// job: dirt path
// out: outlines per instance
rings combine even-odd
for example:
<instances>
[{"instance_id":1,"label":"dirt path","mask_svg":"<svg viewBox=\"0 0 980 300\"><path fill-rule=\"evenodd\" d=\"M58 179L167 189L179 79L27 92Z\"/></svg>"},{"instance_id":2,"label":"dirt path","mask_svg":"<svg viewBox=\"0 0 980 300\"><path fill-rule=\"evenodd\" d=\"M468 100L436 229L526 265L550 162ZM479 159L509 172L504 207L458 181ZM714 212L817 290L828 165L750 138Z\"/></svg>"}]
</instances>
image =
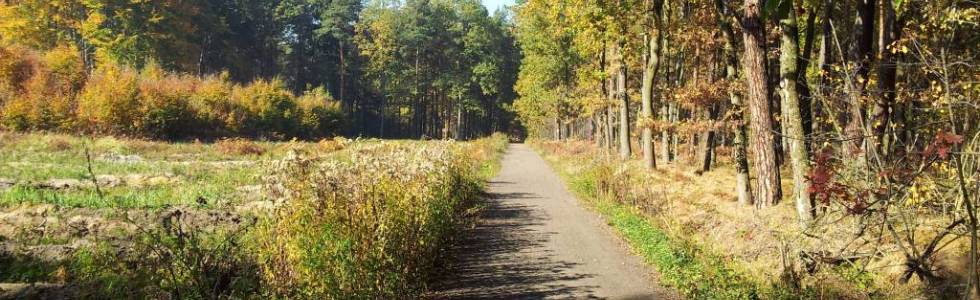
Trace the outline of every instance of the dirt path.
<instances>
[{"instance_id":1,"label":"dirt path","mask_svg":"<svg viewBox=\"0 0 980 300\"><path fill-rule=\"evenodd\" d=\"M475 228L469 230L457 248L453 249L455 259L443 277L435 283L433 298L440 299L671 299L679 298L657 284L648 267L637 257L630 254L626 247L599 217L581 206L543 159L524 144L512 144L504 157L500 173L489 185L490 200Z\"/></svg>"}]
</instances>

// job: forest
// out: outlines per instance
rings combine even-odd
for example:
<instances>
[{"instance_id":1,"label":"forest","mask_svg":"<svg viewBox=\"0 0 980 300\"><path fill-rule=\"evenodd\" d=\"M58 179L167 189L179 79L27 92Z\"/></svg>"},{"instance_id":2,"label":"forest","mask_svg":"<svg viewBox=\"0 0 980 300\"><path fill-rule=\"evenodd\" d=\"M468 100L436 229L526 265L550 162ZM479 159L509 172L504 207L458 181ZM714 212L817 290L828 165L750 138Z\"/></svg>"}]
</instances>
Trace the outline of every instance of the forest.
<instances>
[{"instance_id":1,"label":"forest","mask_svg":"<svg viewBox=\"0 0 980 300\"><path fill-rule=\"evenodd\" d=\"M608 179L595 179L596 189L622 201L644 200L664 207L691 200L657 200L663 191L642 187L660 184L645 178L679 170L698 188L714 188L702 183L724 175L724 194L737 204L733 211L746 219L788 210L796 217L768 226L775 231L789 227L798 229L768 234L791 244L763 255L781 255L782 263L772 272L799 279L792 284L819 288L821 268L839 269L830 276L843 277L841 267L869 276L872 282L920 282L929 287L943 286L961 292L978 291L977 248L978 151L980 144L977 47L979 10L976 1L809 0L683 1L660 0L570 1L528 1L515 9L516 34L524 55L517 85L516 111L532 136L559 141L589 141L595 150L552 143L558 160L573 160L580 151L626 160L628 165L614 164ZM699 224L683 232L701 237L708 248L720 248L721 255L748 255L721 241L696 233ZM916 294L887 284L888 288L870 288L869 295ZM942 298L954 296L933 289L923 293ZM661 212L655 217L667 219L681 217ZM635 157L642 170L630 170Z\"/></svg>"},{"instance_id":2,"label":"forest","mask_svg":"<svg viewBox=\"0 0 980 300\"><path fill-rule=\"evenodd\" d=\"M0 8L0 95L4 127L19 130L83 131L167 139L212 138L243 136L276 138L309 138L339 135L396 138L472 138L507 131L514 119L508 108L515 97L513 89L519 57L507 13L490 14L479 1L205 1L64 1L5 1Z\"/></svg>"}]
</instances>

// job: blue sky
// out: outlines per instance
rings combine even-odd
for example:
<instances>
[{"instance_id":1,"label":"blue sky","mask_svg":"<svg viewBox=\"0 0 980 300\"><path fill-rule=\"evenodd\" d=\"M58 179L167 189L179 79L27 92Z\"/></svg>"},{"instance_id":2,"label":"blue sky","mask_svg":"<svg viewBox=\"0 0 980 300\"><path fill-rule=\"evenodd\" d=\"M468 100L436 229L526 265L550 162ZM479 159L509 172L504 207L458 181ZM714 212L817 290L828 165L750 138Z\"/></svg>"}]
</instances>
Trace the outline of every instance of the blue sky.
<instances>
[{"instance_id":1,"label":"blue sky","mask_svg":"<svg viewBox=\"0 0 980 300\"><path fill-rule=\"evenodd\" d=\"M512 5L514 4L514 0L481 0L484 5L488 8L488 10L491 14L499 7L501 7L505 5Z\"/></svg>"}]
</instances>

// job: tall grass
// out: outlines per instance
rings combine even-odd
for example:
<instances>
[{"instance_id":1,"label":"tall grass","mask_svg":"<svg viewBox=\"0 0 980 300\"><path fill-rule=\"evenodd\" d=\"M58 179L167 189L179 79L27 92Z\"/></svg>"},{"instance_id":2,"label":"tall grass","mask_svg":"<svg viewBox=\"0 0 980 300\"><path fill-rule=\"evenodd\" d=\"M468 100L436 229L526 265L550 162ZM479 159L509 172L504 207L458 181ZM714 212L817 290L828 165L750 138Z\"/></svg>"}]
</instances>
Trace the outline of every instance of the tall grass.
<instances>
[{"instance_id":1,"label":"tall grass","mask_svg":"<svg viewBox=\"0 0 980 300\"><path fill-rule=\"evenodd\" d=\"M258 255L265 282L277 295L287 297L347 299L410 298L420 294L433 261L461 219L463 209L479 192L482 179L480 168L503 148L503 142L477 142L466 146L450 142L378 144L356 149L347 157L340 159L295 155L279 163L269 182L280 190L279 198L284 204L258 230Z\"/></svg>"}]
</instances>

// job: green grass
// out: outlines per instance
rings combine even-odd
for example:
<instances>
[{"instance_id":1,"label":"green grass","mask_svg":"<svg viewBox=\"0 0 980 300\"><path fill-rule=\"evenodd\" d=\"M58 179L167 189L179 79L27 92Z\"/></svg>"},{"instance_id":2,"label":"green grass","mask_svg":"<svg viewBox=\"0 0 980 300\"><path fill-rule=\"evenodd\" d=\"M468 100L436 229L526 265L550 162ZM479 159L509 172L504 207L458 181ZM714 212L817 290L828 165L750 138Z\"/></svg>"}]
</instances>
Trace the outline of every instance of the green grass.
<instances>
[{"instance_id":1,"label":"green grass","mask_svg":"<svg viewBox=\"0 0 980 300\"><path fill-rule=\"evenodd\" d=\"M317 143L303 142L276 143L266 142L255 142L267 152L262 155L239 155L223 153L214 144L153 142L110 138L92 138L50 134L22 134L0 133L0 178L18 182L15 187L0 191L0 208L28 204L52 204L65 207L112 208L156 208L174 205L196 204L203 198L209 207L238 202L242 196L236 189L242 186L260 184L262 164L282 156L287 148L314 148ZM93 187L83 187L63 190L38 188L36 184L55 179L79 180L88 184L92 174L99 176L109 175L122 178L131 175L148 176L175 176L177 181L158 185L102 187L103 196L99 196ZM105 157L130 156L136 159L117 161ZM89 148L92 173L88 169L89 163L84 151ZM248 165L235 164L242 161Z\"/></svg>"},{"instance_id":2,"label":"green grass","mask_svg":"<svg viewBox=\"0 0 980 300\"><path fill-rule=\"evenodd\" d=\"M21 256L0 256L0 272L0 282L40 282L49 281L60 265L59 263L47 262Z\"/></svg>"},{"instance_id":3,"label":"green grass","mask_svg":"<svg viewBox=\"0 0 980 300\"><path fill-rule=\"evenodd\" d=\"M63 190L40 188L27 185L18 185L6 191L0 191L0 207L7 207L22 204L53 204L65 207L112 208L155 208L169 205L196 204L200 198L210 206L220 204L237 203L242 195L235 190L241 186L259 184L259 171L254 168L229 168L211 169L200 167L187 166L168 170L178 178L178 182L138 187L132 186L102 187L103 197L100 197L94 188L82 188ZM87 180L88 174L71 178L72 179Z\"/></svg>"}]
</instances>

